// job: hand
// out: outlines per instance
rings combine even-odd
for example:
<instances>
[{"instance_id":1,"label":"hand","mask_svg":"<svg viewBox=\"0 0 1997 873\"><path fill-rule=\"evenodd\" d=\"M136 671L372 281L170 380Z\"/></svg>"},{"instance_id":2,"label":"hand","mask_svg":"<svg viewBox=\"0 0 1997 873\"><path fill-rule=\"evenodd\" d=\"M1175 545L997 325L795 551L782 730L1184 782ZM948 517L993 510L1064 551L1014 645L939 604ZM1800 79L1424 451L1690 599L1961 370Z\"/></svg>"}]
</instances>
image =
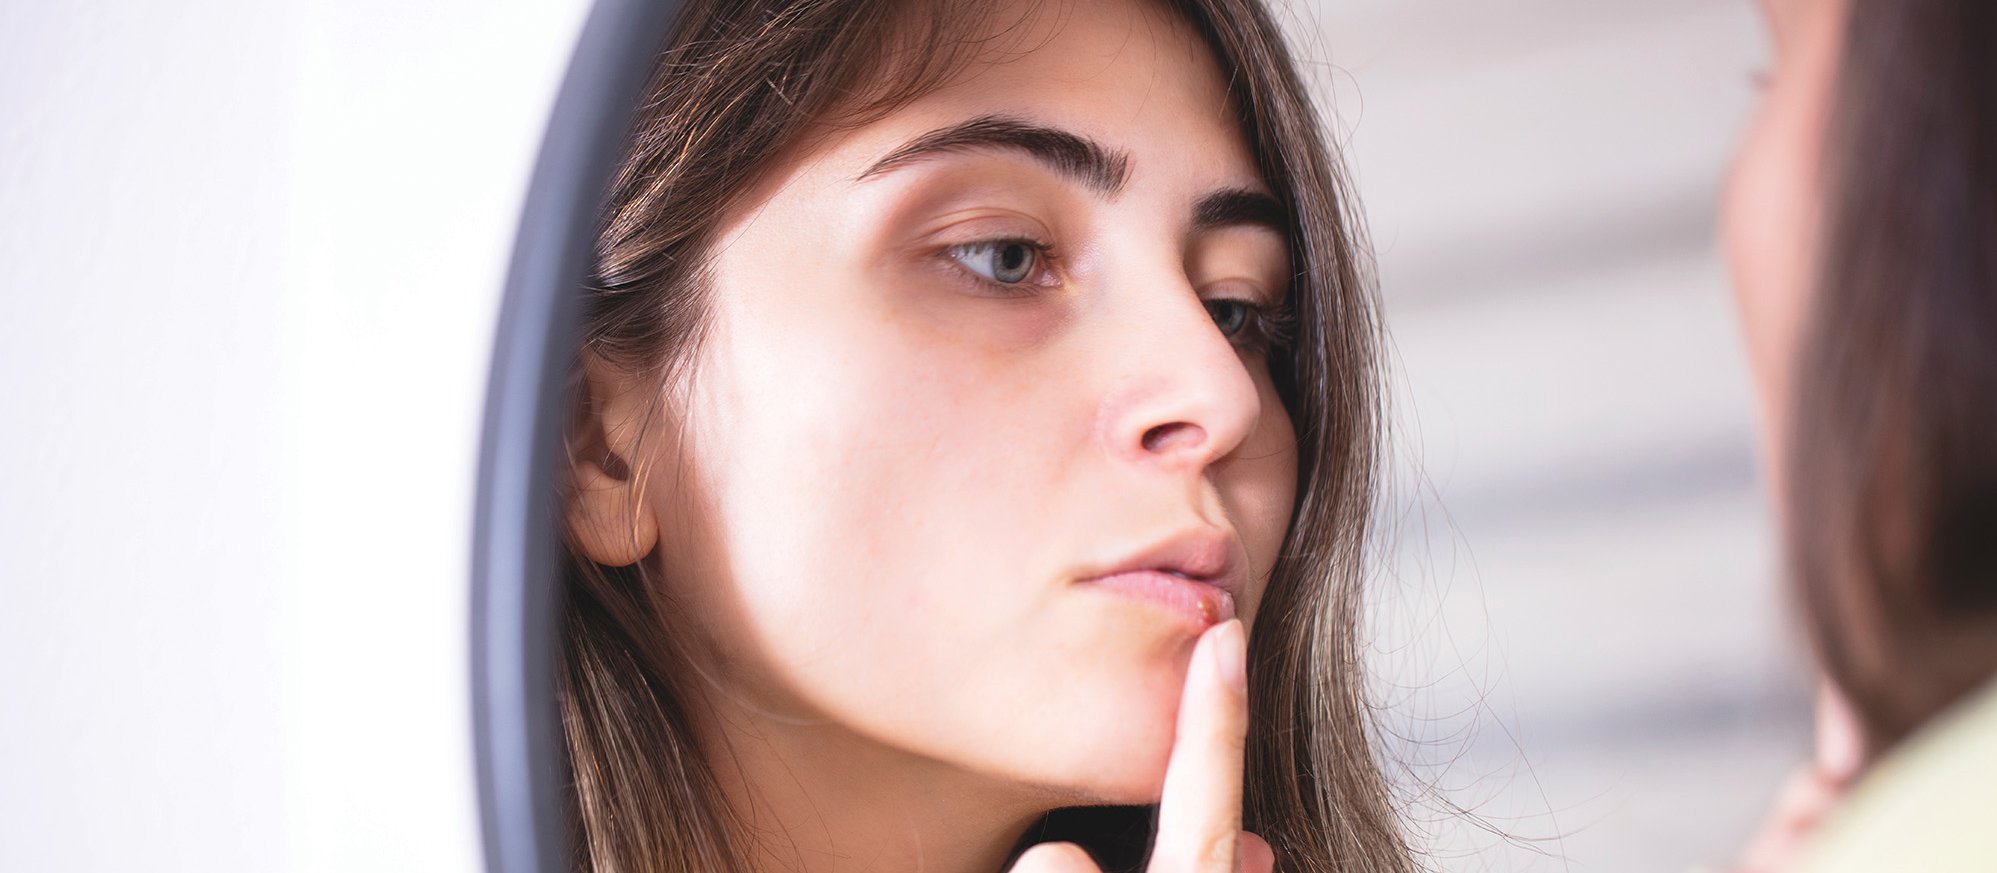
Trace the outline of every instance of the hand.
<instances>
[{"instance_id":1,"label":"hand","mask_svg":"<svg viewBox=\"0 0 1997 873\"><path fill-rule=\"evenodd\" d=\"M1732 873L1777 873L1790 867L1830 812L1841 802L1860 766L1863 756L1863 741L1855 719L1841 694L1827 683L1819 692L1816 709L1816 753L1813 761L1788 779L1768 817L1732 869Z\"/></svg>"},{"instance_id":2,"label":"hand","mask_svg":"<svg viewBox=\"0 0 1997 873\"><path fill-rule=\"evenodd\" d=\"M1245 677L1245 633L1239 620L1230 620L1207 630L1196 645L1189 664L1160 806L1158 830L1147 873L1273 873L1274 853L1265 840L1241 829L1242 775L1248 713ZM1071 843L1045 843L1027 850L1011 869L1011 873L1101 873L1098 867L1083 849Z\"/></svg>"}]
</instances>

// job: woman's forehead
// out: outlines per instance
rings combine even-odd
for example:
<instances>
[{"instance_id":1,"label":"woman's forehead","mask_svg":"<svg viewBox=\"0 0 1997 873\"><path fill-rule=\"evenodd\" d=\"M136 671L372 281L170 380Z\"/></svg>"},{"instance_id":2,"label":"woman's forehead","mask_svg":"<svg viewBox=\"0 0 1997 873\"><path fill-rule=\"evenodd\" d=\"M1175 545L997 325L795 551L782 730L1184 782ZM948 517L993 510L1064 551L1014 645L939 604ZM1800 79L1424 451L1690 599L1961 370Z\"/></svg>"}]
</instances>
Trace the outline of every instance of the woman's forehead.
<instances>
[{"instance_id":1,"label":"woman's forehead","mask_svg":"<svg viewBox=\"0 0 1997 873\"><path fill-rule=\"evenodd\" d=\"M856 178L912 154L933 153L938 139L949 143L965 130L1010 126L1012 145L1029 145L1081 172L1093 187L1117 187L1143 177L1197 180L1201 186L1258 189L1263 187L1217 60L1192 28L1174 13L1134 0L1104 2L1021 4L990 19L997 32L947 81L843 137L839 150Z\"/></svg>"},{"instance_id":2,"label":"woman's forehead","mask_svg":"<svg viewBox=\"0 0 1997 873\"><path fill-rule=\"evenodd\" d=\"M1078 115L1106 127L1179 114L1231 127L1233 115L1225 80L1218 62L1205 43L1181 17L1138 0L1109 0L1103 2L1032 5L1024 20L1001 14L993 24L1016 23L985 43L958 74L926 97L926 102L1030 101L1057 115Z\"/></svg>"}]
</instances>

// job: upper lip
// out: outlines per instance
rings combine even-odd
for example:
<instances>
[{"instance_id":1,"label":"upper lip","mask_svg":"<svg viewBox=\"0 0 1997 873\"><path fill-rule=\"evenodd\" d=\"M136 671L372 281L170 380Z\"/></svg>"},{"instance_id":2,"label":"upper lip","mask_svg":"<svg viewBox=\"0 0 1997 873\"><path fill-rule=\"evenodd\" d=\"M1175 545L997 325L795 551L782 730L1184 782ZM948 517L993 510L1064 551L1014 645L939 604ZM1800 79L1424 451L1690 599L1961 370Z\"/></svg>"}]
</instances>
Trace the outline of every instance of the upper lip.
<instances>
[{"instance_id":1,"label":"upper lip","mask_svg":"<svg viewBox=\"0 0 1997 873\"><path fill-rule=\"evenodd\" d=\"M1242 562L1235 546L1235 538L1226 531L1211 527L1198 527L1179 532L1140 550L1126 559L1107 565L1107 569L1082 574L1084 581L1127 573L1149 571L1161 572L1216 586L1237 597L1242 594L1243 582L1241 570Z\"/></svg>"}]
</instances>

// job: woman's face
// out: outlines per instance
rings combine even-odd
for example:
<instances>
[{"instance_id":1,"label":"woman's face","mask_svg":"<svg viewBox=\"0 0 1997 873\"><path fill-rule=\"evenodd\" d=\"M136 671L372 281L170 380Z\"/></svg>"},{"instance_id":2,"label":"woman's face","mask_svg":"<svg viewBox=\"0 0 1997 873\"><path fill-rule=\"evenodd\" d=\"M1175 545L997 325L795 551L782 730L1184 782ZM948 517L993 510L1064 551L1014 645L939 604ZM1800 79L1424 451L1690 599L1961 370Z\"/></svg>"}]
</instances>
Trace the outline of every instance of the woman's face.
<instances>
[{"instance_id":1,"label":"woman's face","mask_svg":"<svg viewBox=\"0 0 1997 873\"><path fill-rule=\"evenodd\" d=\"M1786 441L1788 404L1795 387L1791 370L1812 295L1817 248L1824 203L1820 170L1842 39L1846 0L1762 0L1761 5L1773 42L1774 58L1766 77L1764 100L1734 164L1724 206L1725 242L1762 414L1764 447L1772 475L1779 481L1783 465L1778 449Z\"/></svg>"},{"instance_id":2,"label":"woman's face","mask_svg":"<svg viewBox=\"0 0 1997 873\"><path fill-rule=\"evenodd\" d=\"M693 387L635 463L655 468L639 523L657 527L659 571L707 650L711 677L731 699L778 722L829 727L893 751L1066 796L1123 803L1157 797L1188 657L1197 634L1231 612L1252 621L1292 513L1298 451L1265 362L1266 334L1285 305L1290 264L1279 215L1237 126L1217 63L1184 24L1136 3L1051 4L993 42L985 62L883 120L840 134L780 168L721 233L712 258L710 327L694 363Z\"/></svg>"}]
</instances>

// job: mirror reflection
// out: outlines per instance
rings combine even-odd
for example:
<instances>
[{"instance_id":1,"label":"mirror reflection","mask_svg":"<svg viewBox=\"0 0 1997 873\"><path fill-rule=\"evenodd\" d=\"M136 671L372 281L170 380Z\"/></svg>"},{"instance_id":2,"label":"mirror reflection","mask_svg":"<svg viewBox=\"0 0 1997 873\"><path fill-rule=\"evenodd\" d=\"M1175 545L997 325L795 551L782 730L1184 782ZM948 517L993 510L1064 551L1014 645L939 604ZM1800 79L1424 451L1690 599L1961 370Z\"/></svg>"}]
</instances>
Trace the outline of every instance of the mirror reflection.
<instances>
[{"instance_id":1,"label":"mirror reflection","mask_svg":"<svg viewBox=\"0 0 1997 873\"><path fill-rule=\"evenodd\" d=\"M1950 40L1979 22L1961 3L1791 2L1472 10L1442 22L1431 4L1271 10L1252 0L875 4L771 1L690 5L658 60L597 236L565 453L562 713L572 766L575 854L585 870L1386 870L1594 863L1613 869L1820 870L1812 845L1865 846L1865 813L1904 748L1986 749L1933 737L1947 712L1972 705L1996 662L1988 581L1992 317L1974 233L1988 201L1976 147L1993 84ZM1941 108L1882 97L1913 86L1960 99ZM1847 25L1861 16L1899 16L1890 37Z\"/></svg>"}]
</instances>

